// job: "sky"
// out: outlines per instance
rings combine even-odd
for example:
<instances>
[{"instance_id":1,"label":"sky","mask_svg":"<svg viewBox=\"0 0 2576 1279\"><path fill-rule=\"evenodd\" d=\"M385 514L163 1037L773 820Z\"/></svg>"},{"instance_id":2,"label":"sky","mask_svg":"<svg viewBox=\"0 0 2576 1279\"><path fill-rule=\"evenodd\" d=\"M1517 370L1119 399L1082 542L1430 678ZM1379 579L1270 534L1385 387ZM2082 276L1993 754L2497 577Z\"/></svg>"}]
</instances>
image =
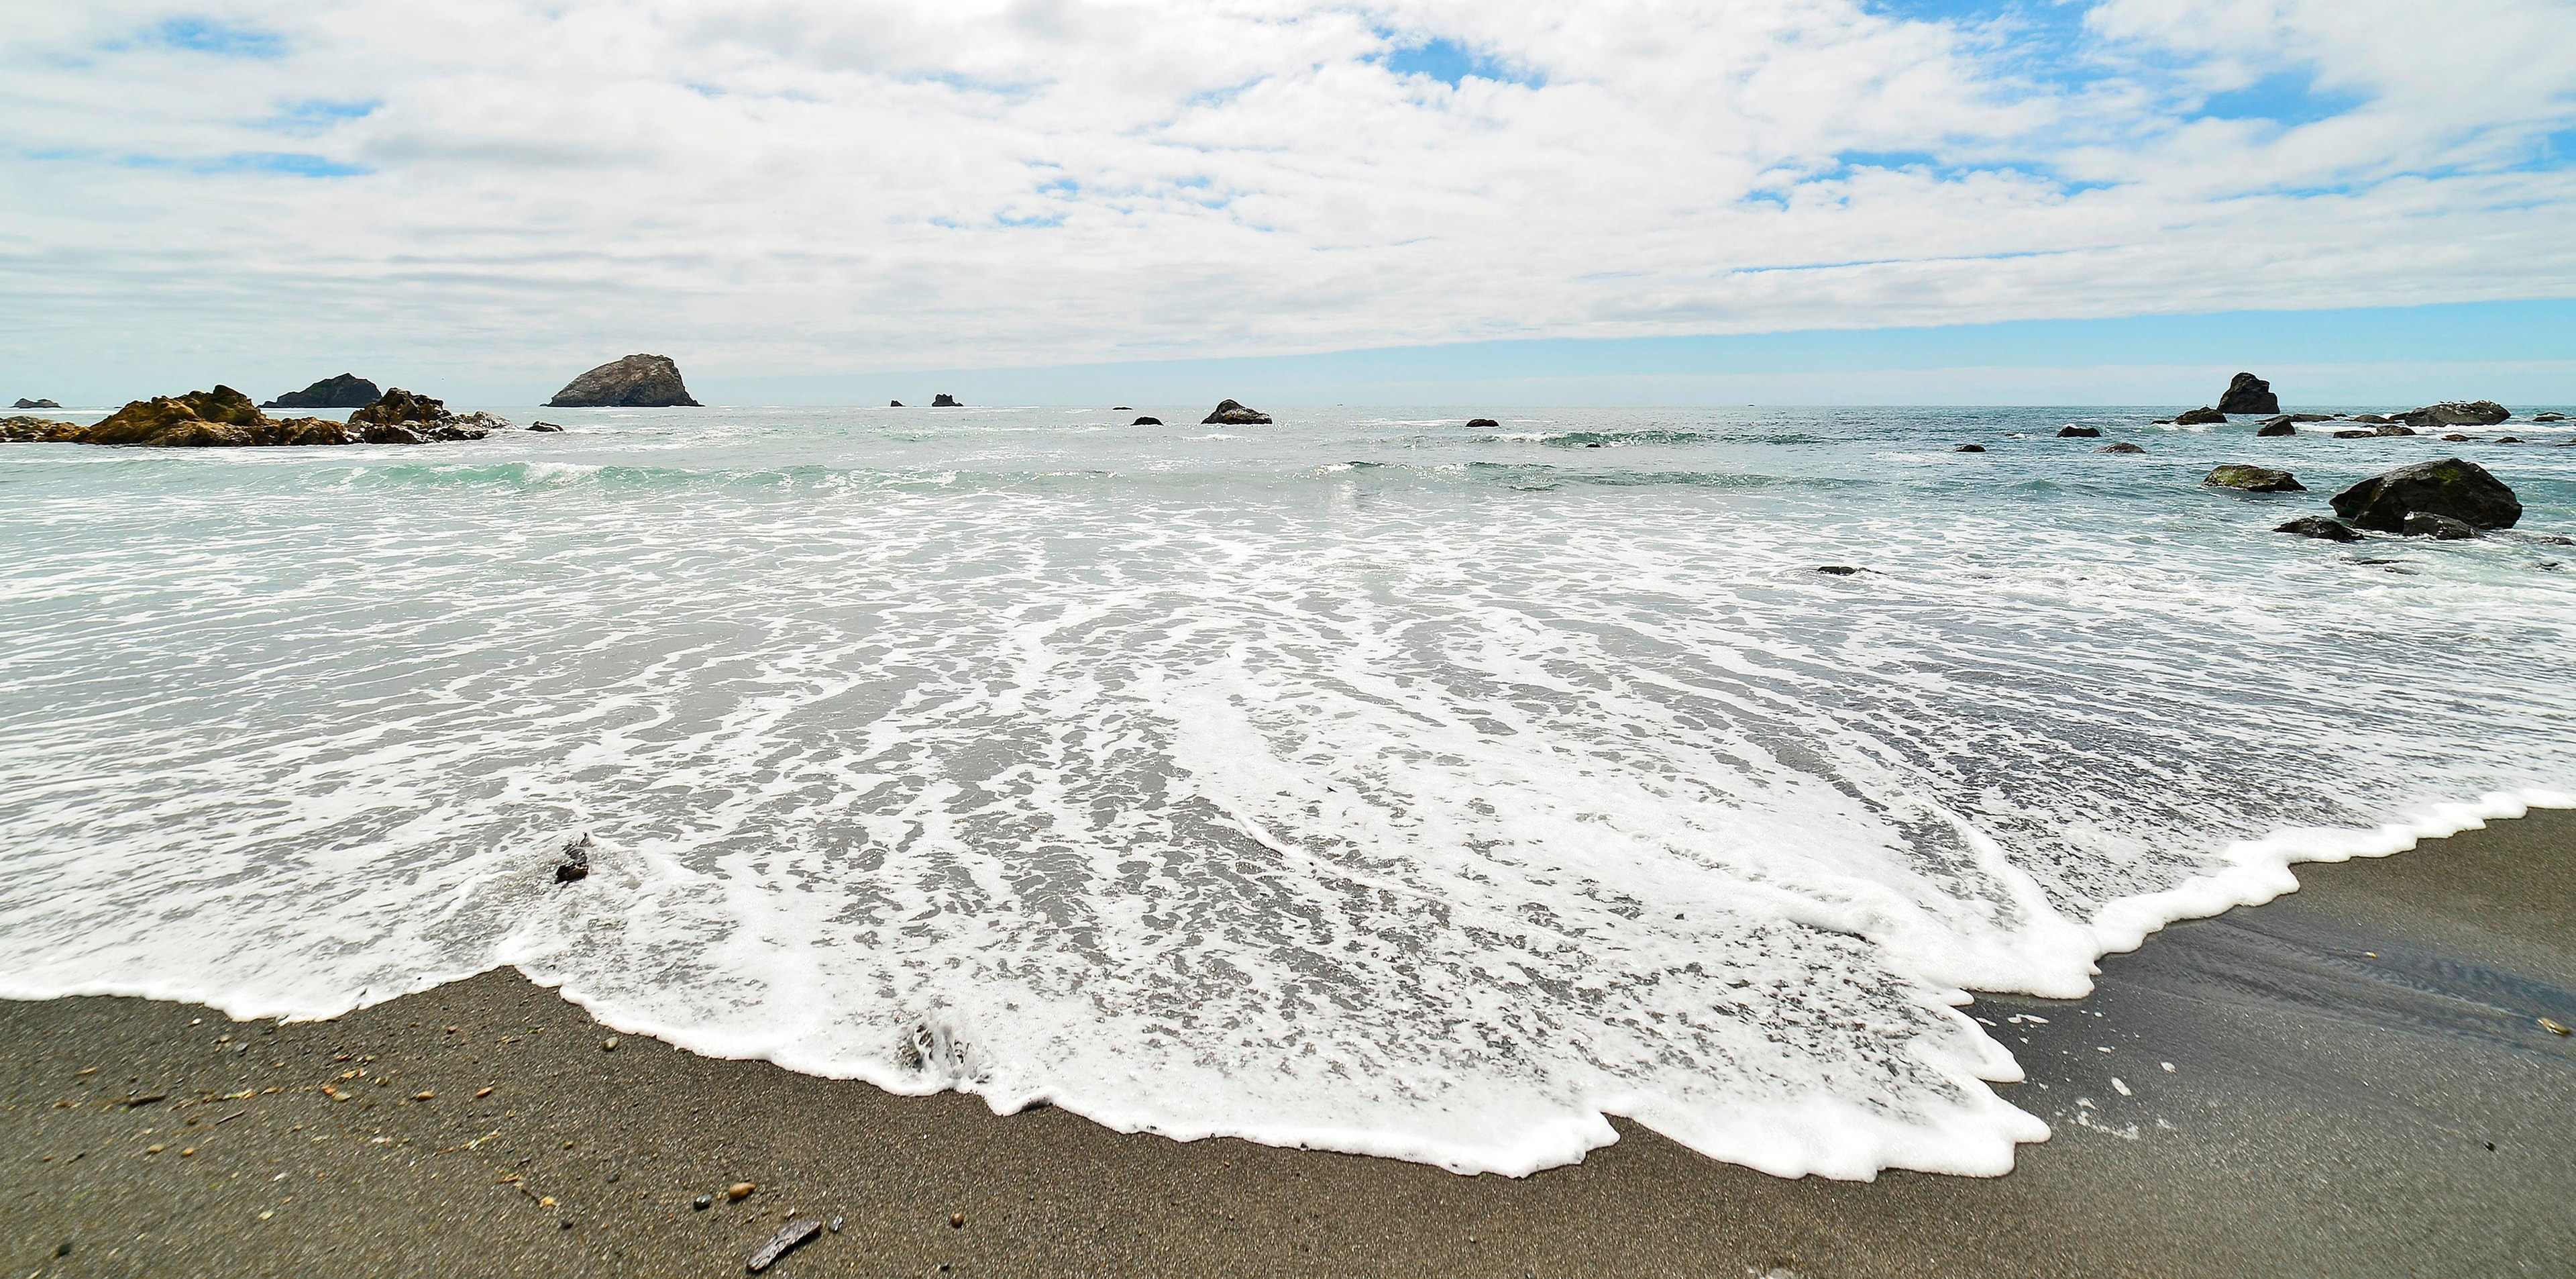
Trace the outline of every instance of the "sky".
<instances>
[{"instance_id":1,"label":"sky","mask_svg":"<svg viewBox=\"0 0 2576 1279\"><path fill-rule=\"evenodd\" d=\"M0 393L102 404L227 381L264 396L345 370L470 402L531 403L591 365L639 350L673 355L700 391L736 402L872 402L892 387L1038 402L1179 398L1238 384L1293 402L2205 402L2207 380L2264 361L2323 403L2465 394L2576 401L2576 67L2576 5L2564 0L1732 0L1073 3L1066 0L295 0L187 4L0 0Z\"/></svg>"}]
</instances>

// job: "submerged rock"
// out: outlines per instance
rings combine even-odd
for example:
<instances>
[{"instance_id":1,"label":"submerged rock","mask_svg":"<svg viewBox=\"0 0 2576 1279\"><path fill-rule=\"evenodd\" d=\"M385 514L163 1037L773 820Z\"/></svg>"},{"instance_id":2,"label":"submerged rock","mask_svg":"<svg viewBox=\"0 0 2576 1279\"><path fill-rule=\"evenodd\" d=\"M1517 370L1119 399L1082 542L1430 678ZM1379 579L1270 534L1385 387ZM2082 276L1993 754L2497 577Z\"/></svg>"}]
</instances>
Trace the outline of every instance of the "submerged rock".
<instances>
[{"instance_id":1,"label":"submerged rock","mask_svg":"<svg viewBox=\"0 0 2576 1279\"><path fill-rule=\"evenodd\" d=\"M2057 434L2057 438L2100 438L2101 432L2097 427L2066 425Z\"/></svg>"},{"instance_id":2,"label":"submerged rock","mask_svg":"<svg viewBox=\"0 0 2576 1279\"><path fill-rule=\"evenodd\" d=\"M2480 536L2478 530L2465 522L2451 517L2422 511L2409 513L2403 520L2401 531L2407 536L2426 536L2441 540L2465 540Z\"/></svg>"},{"instance_id":3,"label":"submerged rock","mask_svg":"<svg viewBox=\"0 0 2576 1279\"><path fill-rule=\"evenodd\" d=\"M2274 531L2293 534L2304 537L2346 543L2362 540L2360 534L2345 524L2322 516L2301 516L2277 526Z\"/></svg>"},{"instance_id":4,"label":"submerged rock","mask_svg":"<svg viewBox=\"0 0 2576 1279\"><path fill-rule=\"evenodd\" d=\"M2270 414L2280 412L2279 402L2268 382L2249 372L2237 373L2220 399L2216 411L2222 414Z\"/></svg>"},{"instance_id":5,"label":"submerged rock","mask_svg":"<svg viewBox=\"0 0 2576 1279\"><path fill-rule=\"evenodd\" d=\"M576 882L585 879L590 872L590 857L594 845L590 833L584 832L580 837L567 843L562 851L563 861L553 870L556 883Z\"/></svg>"},{"instance_id":6,"label":"submerged rock","mask_svg":"<svg viewBox=\"0 0 2576 1279\"><path fill-rule=\"evenodd\" d=\"M1983 453L1987 451L1984 446L1977 444L1963 444L1956 447L1951 451L1961 453Z\"/></svg>"},{"instance_id":7,"label":"submerged rock","mask_svg":"<svg viewBox=\"0 0 2576 1279\"><path fill-rule=\"evenodd\" d=\"M2124 441L2110 444L2095 451L2106 454L2142 454L2146 452L2143 447L2133 443Z\"/></svg>"},{"instance_id":8,"label":"submerged rock","mask_svg":"<svg viewBox=\"0 0 2576 1279\"><path fill-rule=\"evenodd\" d=\"M2204 479L2204 485L2234 488L2251 492L2276 492L2307 491L2288 471L2241 464L2223 464L2214 468Z\"/></svg>"},{"instance_id":9,"label":"submerged rock","mask_svg":"<svg viewBox=\"0 0 2576 1279\"><path fill-rule=\"evenodd\" d=\"M311 384L303 391L284 393L259 407L268 408L342 409L363 407L378 399L381 392L372 381L346 373Z\"/></svg>"},{"instance_id":10,"label":"submerged rock","mask_svg":"<svg viewBox=\"0 0 2576 1279\"><path fill-rule=\"evenodd\" d=\"M2500 444L2518 444L2523 442L2519 437L2509 436L2502 436L2497 438L2494 442Z\"/></svg>"},{"instance_id":11,"label":"submerged rock","mask_svg":"<svg viewBox=\"0 0 2576 1279\"><path fill-rule=\"evenodd\" d=\"M1202 425L1261 425L1272 424L1273 420L1270 415L1252 409L1232 399L1225 399L1203 420Z\"/></svg>"},{"instance_id":12,"label":"submerged rock","mask_svg":"<svg viewBox=\"0 0 2576 1279\"><path fill-rule=\"evenodd\" d=\"M589 370L569 383L548 402L547 407L696 407L699 403L690 397L674 361L662 355L636 354Z\"/></svg>"},{"instance_id":13,"label":"submerged rock","mask_svg":"<svg viewBox=\"0 0 2576 1279\"><path fill-rule=\"evenodd\" d=\"M2454 457L2402 467L2363 481L2335 495L2329 502L2338 516L2360 527L2386 532L2404 532L2407 517L2419 512L2451 518L2476 528L2510 528L2517 522L2523 510L2513 491L2479 465Z\"/></svg>"},{"instance_id":14,"label":"submerged rock","mask_svg":"<svg viewBox=\"0 0 2576 1279\"><path fill-rule=\"evenodd\" d=\"M565 430L563 426L542 421L535 421L526 429L531 432L561 433Z\"/></svg>"},{"instance_id":15,"label":"submerged rock","mask_svg":"<svg viewBox=\"0 0 2576 1279\"><path fill-rule=\"evenodd\" d=\"M2391 423L2393 419L2382 415L2365 413L2356 415L2350 420L2359 423L2373 425L2383 425Z\"/></svg>"},{"instance_id":16,"label":"submerged rock","mask_svg":"<svg viewBox=\"0 0 2576 1279\"><path fill-rule=\"evenodd\" d=\"M2451 401L2415 409L2395 416L2396 421L2418 428L2462 426L2487 426L2503 422L2511 416L2510 411L2492 401L2459 402Z\"/></svg>"},{"instance_id":17,"label":"submerged rock","mask_svg":"<svg viewBox=\"0 0 2576 1279\"><path fill-rule=\"evenodd\" d=\"M936 393L932 407L964 407L953 395L947 393Z\"/></svg>"},{"instance_id":18,"label":"submerged rock","mask_svg":"<svg viewBox=\"0 0 2576 1279\"><path fill-rule=\"evenodd\" d=\"M2225 424L2226 414L2220 410L2204 406L2178 414L2172 419L2172 423L2178 425L2208 425Z\"/></svg>"},{"instance_id":19,"label":"submerged rock","mask_svg":"<svg viewBox=\"0 0 2576 1279\"><path fill-rule=\"evenodd\" d=\"M17 409L60 409L62 405L50 399L28 399L23 397L16 400L13 407Z\"/></svg>"},{"instance_id":20,"label":"submerged rock","mask_svg":"<svg viewBox=\"0 0 2576 1279\"><path fill-rule=\"evenodd\" d=\"M2566 415L2554 411L2536 414L2531 420L2537 423L2552 423L2567 420ZM52 405L50 401L31 406L22 400L19 407L60 407Z\"/></svg>"}]
</instances>

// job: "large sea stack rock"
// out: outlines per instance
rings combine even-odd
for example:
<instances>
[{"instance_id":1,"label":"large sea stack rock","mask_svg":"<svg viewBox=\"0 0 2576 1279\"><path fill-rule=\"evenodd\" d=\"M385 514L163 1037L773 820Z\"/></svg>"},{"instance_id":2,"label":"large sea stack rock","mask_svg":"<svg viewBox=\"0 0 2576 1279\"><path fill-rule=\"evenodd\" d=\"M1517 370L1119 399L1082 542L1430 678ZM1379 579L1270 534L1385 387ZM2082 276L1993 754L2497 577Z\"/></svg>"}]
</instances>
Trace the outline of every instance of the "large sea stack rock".
<instances>
[{"instance_id":1,"label":"large sea stack rock","mask_svg":"<svg viewBox=\"0 0 2576 1279\"><path fill-rule=\"evenodd\" d=\"M2221 464L2204 477L2203 485L2233 488L2251 492L2279 492L2306 491L2290 472L2244 464Z\"/></svg>"},{"instance_id":2,"label":"large sea stack rock","mask_svg":"<svg viewBox=\"0 0 2576 1279\"><path fill-rule=\"evenodd\" d=\"M1233 399L1225 399L1203 420L1202 425L1271 425L1273 421L1271 416L1248 407Z\"/></svg>"},{"instance_id":3,"label":"large sea stack rock","mask_svg":"<svg viewBox=\"0 0 2576 1279\"><path fill-rule=\"evenodd\" d=\"M2488 426L2503 422L2511 416L2510 411L2493 401L2445 402L2395 415L2395 420L2415 428L2470 426Z\"/></svg>"},{"instance_id":4,"label":"large sea stack rock","mask_svg":"<svg viewBox=\"0 0 2576 1279\"><path fill-rule=\"evenodd\" d=\"M50 399L38 399L32 400L22 397L16 401L13 407L20 410L33 409L60 409L62 405Z\"/></svg>"},{"instance_id":5,"label":"large sea stack rock","mask_svg":"<svg viewBox=\"0 0 2576 1279\"><path fill-rule=\"evenodd\" d=\"M964 407L961 403L950 393L936 393L931 407Z\"/></svg>"},{"instance_id":6,"label":"large sea stack rock","mask_svg":"<svg viewBox=\"0 0 2576 1279\"><path fill-rule=\"evenodd\" d=\"M346 373L311 384L303 391L283 393L260 408L351 409L363 407L378 399L381 392L372 381Z\"/></svg>"},{"instance_id":7,"label":"large sea stack rock","mask_svg":"<svg viewBox=\"0 0 2576 1279\"><path fill-rule=\"evenodd\" d=\"M2174 425L2213 425L2224 424L2226 420L2226 411L2205 406L2178 414L2172 421Z\"/></svg>"},{"instance_id":8,"label":"large sea stack rock","mask_svg":"<svg viewBox=\"0 0 2576 1279\"><path fill-rule=\"evenodd\" d=\"M2402 467L2361 482L2332 497L2331 506L2340 517L2363 528L2392 533L2405 531L2407 517L2418 512L2446 516L2477 529L2510 528L2518 521L2523 508L2511 489L2478 465L2453 457Z\"/></svg>"},{"instance_id":9,"label":"large sea stack rock","mask_svg":"<svg viewBox=\"0 0 2576 1279\"><path fill-rule=\"evenodd\" d=\"M2226 391L2219 400L2217 411L2223 414L2275 414L2281 412L2278 400L2269 383L2249 372L2241 372L2235 375Z\"/></svg>"},{"instance_id":10,"label":"large sea stack rock","mask_svg":"<svg viewBox=\"0 0 2576 1279\"><path fill-rule=\"evenodd\" d=\"M593 369L576 378L547 403L547 407L651 407L700 406L689 394L674 361L662 355L636 354Z\"/></svg>"}]
</instances>

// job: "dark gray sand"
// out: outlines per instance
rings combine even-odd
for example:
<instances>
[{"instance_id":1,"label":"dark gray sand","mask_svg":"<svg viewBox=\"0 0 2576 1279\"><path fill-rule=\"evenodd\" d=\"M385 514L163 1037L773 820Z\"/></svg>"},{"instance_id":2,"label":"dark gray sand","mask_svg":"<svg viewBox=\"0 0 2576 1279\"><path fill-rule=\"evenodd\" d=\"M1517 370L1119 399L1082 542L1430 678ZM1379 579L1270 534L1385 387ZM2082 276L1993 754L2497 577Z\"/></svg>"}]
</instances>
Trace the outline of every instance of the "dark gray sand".
<instances>
[{"instance_id":1,"label":"dark gray sand","mask_svg":"<svg viewBox=\"0 0 2576 1279\"><path fill-rule=\"evenodd\" d=\"M974 1097L908 1098L615 1035L515 973L493 973L317 1025L238 1024L204 1009L120 998L0 1004L0 1264L32 1274L730 1274L790 1213L847 1219L770 1270L779 1275L1167 1273L1885 1275L2475 1275L2576 1273L2576 1045L2537 1021L2576 1022L2576 813L2540 813L2384 860L2302 868L2303 892L2264 907L2166 929L2135 955L2108 957L2097 994L2079 1004L1995 997L1978 1003L2031 1073L2005 1093L2057 1131L1999 1180L1890 1173L1873 1184L1781 1180L1702 1158L1635 1126L1582 1164L1515 1181L1349 1156L1115 1134L1057 1110L994 1118ZM759 1188L736 1204L722 1190L739 1180Z\"/></svg>"}]
</instances>

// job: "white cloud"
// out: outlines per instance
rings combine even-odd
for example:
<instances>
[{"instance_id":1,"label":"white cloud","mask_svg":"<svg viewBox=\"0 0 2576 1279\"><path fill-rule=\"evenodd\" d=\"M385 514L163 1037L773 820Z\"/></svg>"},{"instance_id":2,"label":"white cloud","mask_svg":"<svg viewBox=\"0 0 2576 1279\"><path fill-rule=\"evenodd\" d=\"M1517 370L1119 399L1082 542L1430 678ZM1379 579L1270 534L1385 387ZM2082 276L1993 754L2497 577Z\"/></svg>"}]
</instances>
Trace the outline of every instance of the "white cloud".
<instances>
[{"instance_id":1,"label":"white cloud","mask_svg":"<svg viewBox=\"0 0 2576 1279\"><path fill-rule=\"evenodd\" d=\"M13 363L64 371L142 359L214 361L264 352L556 369L635 349L673 350L699 368L794 371L1291 351L1521 335L1603 336L2551 296L2576 294L2575 179L2547 139L2576 125L2575 8L2553 0L2434 4L2383 0L2107 0L2060 27L1903 20L1844 0L1498 5L1409 0L1375 4L615 0L0 4L0 263ZM1388 55L1434 39L1473 52L1505 79L1396 74ZM2254 96L2252 119L2207 115L2230 94Z\"/></svg>"}]
</instances>

